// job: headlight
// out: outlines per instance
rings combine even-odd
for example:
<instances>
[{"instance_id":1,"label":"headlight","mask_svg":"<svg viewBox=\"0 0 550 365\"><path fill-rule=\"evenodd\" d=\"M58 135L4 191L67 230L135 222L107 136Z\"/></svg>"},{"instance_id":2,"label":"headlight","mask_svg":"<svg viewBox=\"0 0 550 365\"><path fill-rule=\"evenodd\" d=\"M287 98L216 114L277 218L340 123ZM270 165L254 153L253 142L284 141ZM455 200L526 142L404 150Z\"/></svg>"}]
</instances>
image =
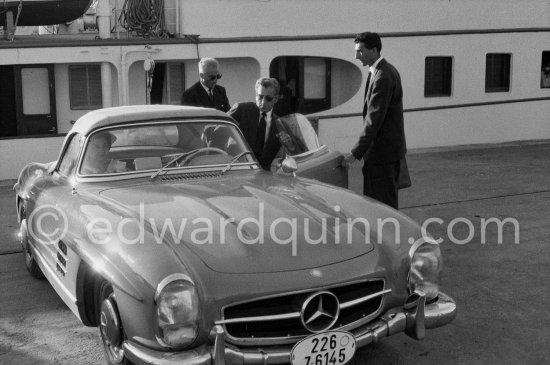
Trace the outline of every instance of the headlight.
<instances>
[{"instance_id":1,"label":"headlight","mask_svg":"<svg viewBox=\"0 0 550 365\"><path fill-rule=\"evenodd\" d=\"M158 286L155 296L157 331L157 339L162 345L174 348L181 348L190 344L195 340L198 330L199 306L197 293L194 285L190 278L182 274L173 274L164 279Z\"/></svg>"},{"instance_id":2,"label":"headlight","mask_svg":"<svg viewBox=\"0 0 550 365\"><path fill-rule=\"evenodd\" d=\"M414 243L409 251L409 256L411 261L409 275L409 289L411 293L415 290L422 290L426 295L426 303L436 299L439 293L439 283L442 267L442 259L439 244L430 238L421 238Z\"/></svg>"}]
</instances>

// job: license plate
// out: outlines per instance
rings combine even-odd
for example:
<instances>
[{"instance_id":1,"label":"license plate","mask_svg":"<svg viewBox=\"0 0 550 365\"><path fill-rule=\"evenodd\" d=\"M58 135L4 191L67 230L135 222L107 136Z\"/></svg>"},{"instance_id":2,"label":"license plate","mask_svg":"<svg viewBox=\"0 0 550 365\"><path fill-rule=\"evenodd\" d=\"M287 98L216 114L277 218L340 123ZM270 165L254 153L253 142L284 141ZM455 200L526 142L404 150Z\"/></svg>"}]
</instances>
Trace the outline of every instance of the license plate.
<instances>
[{"instance_id":1,"label":"license plate","mask_svg":"<svg viewBox=\"0 0 550 365\"><path fill-rule=\"evenodd\" d=\"M303 339L294 346L291 352L290 357L292 365L343 365L353 358L355 352L356 346L355 338L351 333L343 331L330 331L312 335Z\"/></svg>"}]
</instances>

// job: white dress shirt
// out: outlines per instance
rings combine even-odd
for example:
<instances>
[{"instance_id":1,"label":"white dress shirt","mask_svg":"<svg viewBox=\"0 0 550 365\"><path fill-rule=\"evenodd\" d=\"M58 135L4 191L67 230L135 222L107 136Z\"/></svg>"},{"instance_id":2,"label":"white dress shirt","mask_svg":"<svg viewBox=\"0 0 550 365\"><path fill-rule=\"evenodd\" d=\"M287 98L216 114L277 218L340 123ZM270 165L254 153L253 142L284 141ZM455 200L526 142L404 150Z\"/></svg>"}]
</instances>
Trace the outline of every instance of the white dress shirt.
<instances>
[{"instance_id":1,"label":"white dress shirt","mask_svg":"<svg viewBox=\"0 0 550 365\"><path fill-rule=\"evenodd\" d=\"M210 89L207 87L201 82L201 85L205 90L208 96L209 95L210 97L210 90L212 91L212 96L213 94L213 89L214 88Z\"/></svg>"},{"instance_id":2,"label":"white dress shirt","mask_svg":"<svg viewBox=\"0 0 550 365\"><path fill-rule=\"evenodd\" d=\"M372 74L371 78L373 76L376 70L376 67L383 58L383 56L380 57L380 58L373 63L374 64L369 67L370 73Z\"/></svg>"}]
</instances>

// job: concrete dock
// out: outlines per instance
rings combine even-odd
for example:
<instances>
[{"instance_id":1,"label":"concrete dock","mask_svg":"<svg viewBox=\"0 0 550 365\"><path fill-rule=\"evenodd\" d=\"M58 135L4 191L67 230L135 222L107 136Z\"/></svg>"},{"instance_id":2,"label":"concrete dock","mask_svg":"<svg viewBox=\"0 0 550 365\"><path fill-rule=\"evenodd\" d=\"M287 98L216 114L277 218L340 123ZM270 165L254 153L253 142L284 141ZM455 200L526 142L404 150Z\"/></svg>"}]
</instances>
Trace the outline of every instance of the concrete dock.
<instances>
[{"instance_id":1,"label":"concrete dock","mask_svg":"<svg viewBox=\"0 0 550 365\"><path fill-rule=\"evenodd\" d=\"M546 364L550 356L550 308L550 140L510 144L477 146L411 151L408 160L413 186L400 192L400 210L420 223L432 220L428 230L434 237L443 239L444 270L441 288L458 302L458 315L454 322L445 327L428 331L425 341L415 341L401 333L359 351L354 364ZM34 280L26 272L19 244L16 239L17 226L11 182L0 182L0 364L104 364L102 349L95 329L83 327L64 305L47 282ZM360 164L356 163L350 170L350 188L358 192L363 188ZM505 224L500 232L494 224L483 233L481 221L491 219L515 220L519 225Z\"/></svg>"}]
</instances>

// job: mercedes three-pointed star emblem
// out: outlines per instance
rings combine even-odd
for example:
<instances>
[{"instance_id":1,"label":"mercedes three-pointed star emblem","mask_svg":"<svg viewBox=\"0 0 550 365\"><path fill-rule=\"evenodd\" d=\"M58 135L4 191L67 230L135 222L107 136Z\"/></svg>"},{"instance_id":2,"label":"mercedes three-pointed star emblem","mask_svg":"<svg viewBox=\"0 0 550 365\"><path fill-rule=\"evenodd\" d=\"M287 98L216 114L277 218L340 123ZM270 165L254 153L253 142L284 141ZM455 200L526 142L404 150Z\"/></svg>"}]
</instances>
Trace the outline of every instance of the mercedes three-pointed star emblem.
<instances>
[{"instance_id":1,"label":"mercedes three-pointed star emblem","mask_svg":"<svg viewBox=\"0 0 550 365\"><path fill-rule=\"evenodd\" d=\"M328 291L321 291L311 295L303 302L300 314L301 316L302 325L309 331L313 333L318 333L326 330L332 327L336 322L339 316L340 306L338 299L334 294Z\"/></svg>"}]
</instances>

